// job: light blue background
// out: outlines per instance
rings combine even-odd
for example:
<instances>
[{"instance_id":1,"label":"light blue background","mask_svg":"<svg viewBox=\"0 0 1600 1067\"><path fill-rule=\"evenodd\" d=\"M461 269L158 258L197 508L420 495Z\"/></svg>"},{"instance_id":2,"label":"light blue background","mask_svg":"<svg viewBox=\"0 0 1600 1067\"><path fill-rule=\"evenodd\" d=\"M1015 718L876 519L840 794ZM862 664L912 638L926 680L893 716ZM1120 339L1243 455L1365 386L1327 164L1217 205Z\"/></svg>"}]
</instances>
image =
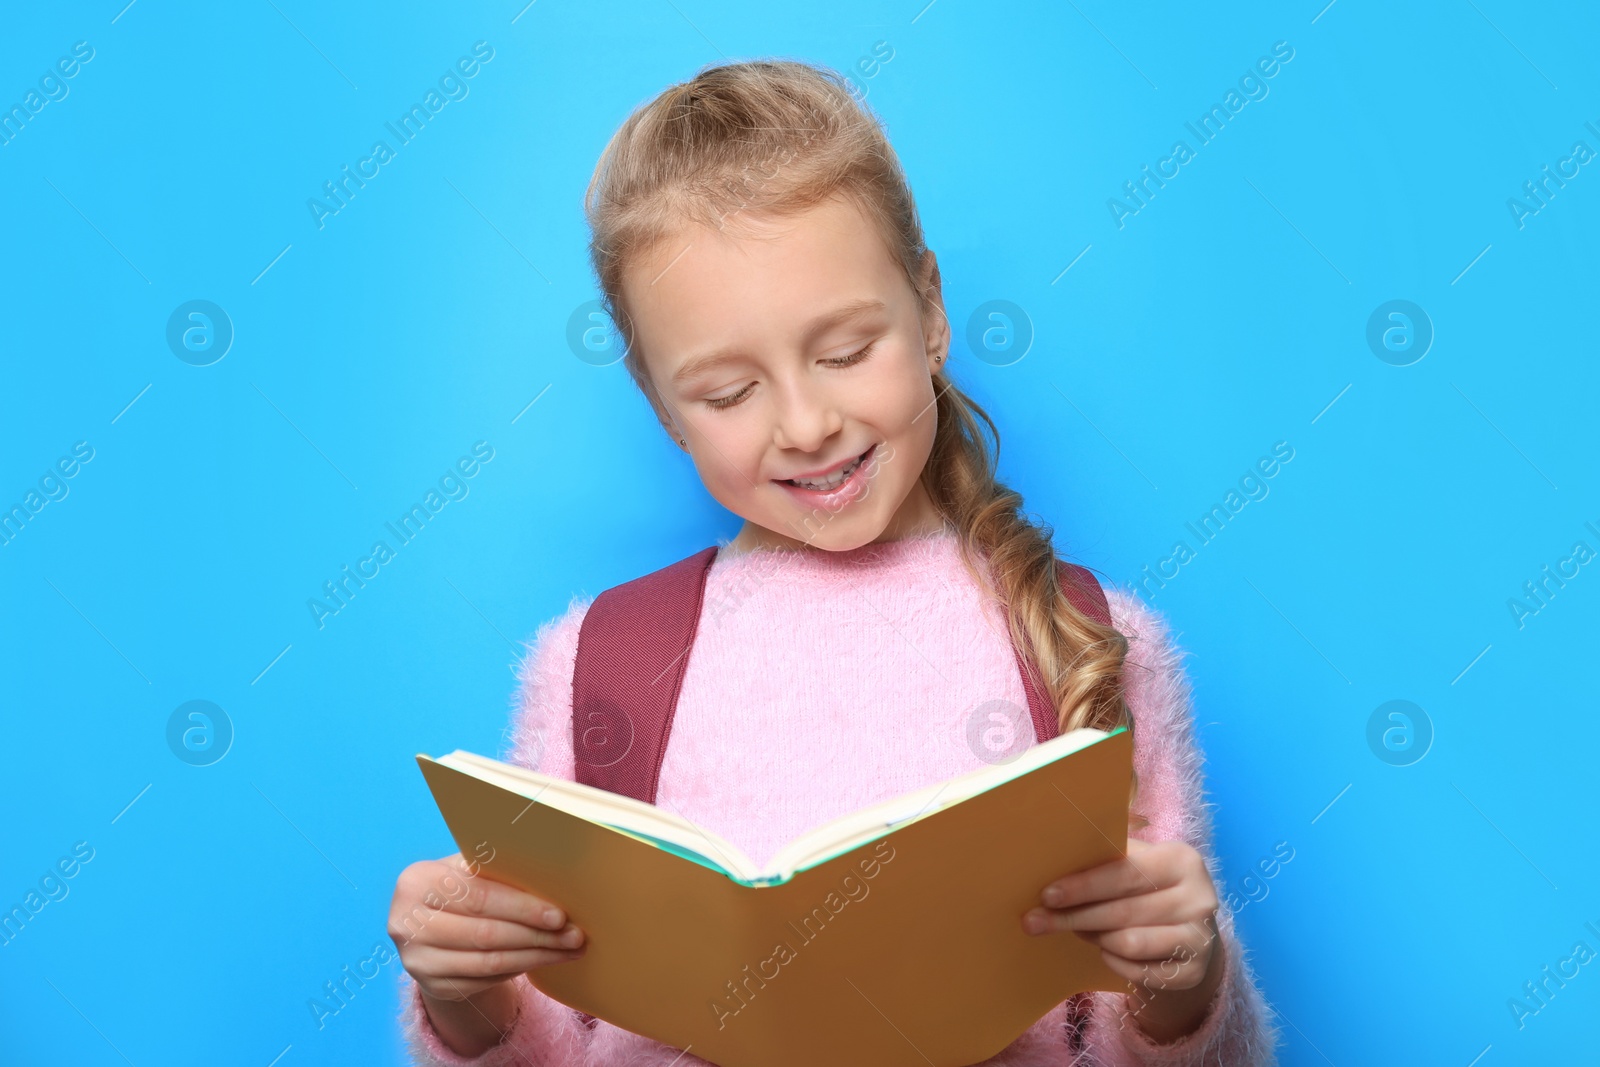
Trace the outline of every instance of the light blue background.
<instances>
[{"instance_id":1,"label":"light blue background","mask_svg":"<svg viewBox=\"0 0 1600 1067\"><path fill-rule=\"evenodd\" d=\"M753 10L733 3L314 5L296 0L217 5L113 2L8 11L0 41L0 102L9 107L81 39L95 56L0 153L4 222L0 504L9 509L79 440L95 457L0 553L5 771L0 907L9 910L80 840L95 856L0 954L0 1059L11 1065L400 1063L394 962L319 1031L307 1001L381 942L395 876L406 863L454 851L412 756L506 744L516 646L579 592L596 593L734 533L620 368L581 361L565 342L569 314L593 296L580 199L602 145L632 107L722 56L792 55L847 69L886 41L894 56L862 81L912 179L959 339L953 371L1003 429L1002 475L1056 531L1060 551L1130 585L1279 440L1295 455L1152 600L1187 647L1227 893L1284 841L1295 852L1237 916L1267 998L1284 1016L1284 1064L1577 1062L1596 1053L1600 963L1589 964L1519 1029L1507 1002L1583 942L1600 951L1600 871L1593 844L1598 565L1590 563L1520 628L1506 603L1581 540L1600 551L1594 410L1600 163L1590 163L1519 229L1506 202L1580 140L1600 152L1600 20L1584 5L1465 0L1228 5L820 3ZM321 630L305 605L481 439L495 458ZM320 230L306 204L481 39L495 58ZM1279 40L1295 58L1122 229L1106 202L1157 160ZM237 332L226 358L203 368L179 361L164 341L168 316L193 298L220 304ZM1392 367L1366 345L1368 315L1393 298L1421 305L1436 335L1420 363ZM164 738L173 709L196 698L224 708L236 735L219 763L186 766ZM1025 359L1000 367L966 347L967 317L995 298L1023 307L1035 336ZM1395 698L1421 706L1435 735L1419 763L1392 767L1367 746L1368 717Z\"/></svg>"}]
</instances>

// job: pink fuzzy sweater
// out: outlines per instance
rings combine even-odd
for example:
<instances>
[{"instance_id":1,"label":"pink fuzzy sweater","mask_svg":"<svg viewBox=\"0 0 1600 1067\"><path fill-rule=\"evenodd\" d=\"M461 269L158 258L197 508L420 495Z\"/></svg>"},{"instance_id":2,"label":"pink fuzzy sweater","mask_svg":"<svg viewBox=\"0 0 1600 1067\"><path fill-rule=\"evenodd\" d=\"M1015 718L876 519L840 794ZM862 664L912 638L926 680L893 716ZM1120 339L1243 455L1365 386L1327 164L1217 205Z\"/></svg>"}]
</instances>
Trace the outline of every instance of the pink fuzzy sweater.
<instances>
[{"instance_id":1,"label":"pink fuzzy sweater","mask_svg":"<svg viewBox=\"0 0 1600 1067\"><path fill-rule=\"evenodd\" d=\"M977 705L1000 698L1028 707L1001 609L981 592L961 563L956 536L949 530L840 552L797 550L720 551L708 575L705 600L662 767L657 803L729 839L760 863L805 830L868 805L985 766L967 743L966 717ZM1069 1050L1065 1001L987 1063L993 1067L1133 1067L1137 1065L1252 1067L1275 1063L1276 1033L1234 930L1232 914L1224 904L1216 915L1224 947L1220 990L1199 1030L1171 1044L1156 1044L1127 1016L1125 993L1095 992L1080 1055ZM1129 592L1107 589L1113 625L1129 639L1125 692L1135 723L1135 764L1149 826L1135 833L1145 840L1182 839L1202 852L1216 877L1209 813L1203 797L1202 759L1193 741L1189 686L1163 620ZM414 981L402 970L400 1021L416 1064L474 1067L703 1064L697 1057L598 1020L590 1025L519 975L520 1012L499 1045L472 1059L452 1053L429 1023ZM579 627L592 598L581 596L540 629L521 665L509 760L572 781L571 686Z\"/></svg>"}]
</instances>

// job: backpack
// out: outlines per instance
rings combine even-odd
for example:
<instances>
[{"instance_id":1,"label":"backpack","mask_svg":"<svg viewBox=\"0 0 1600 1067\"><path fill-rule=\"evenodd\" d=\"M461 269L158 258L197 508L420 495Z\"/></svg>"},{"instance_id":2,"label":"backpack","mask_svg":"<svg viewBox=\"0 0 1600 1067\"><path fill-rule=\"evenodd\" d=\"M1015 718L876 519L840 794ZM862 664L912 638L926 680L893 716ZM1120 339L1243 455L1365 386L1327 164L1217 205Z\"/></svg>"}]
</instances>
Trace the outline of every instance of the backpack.
<instances>
[{"instance_id":1,"label":"backpack","mask_svg":"<svg viewBox=\"0 0 1600 1067\"><path fill-rule=\"evenodd\" d=\"M572 690L572 735L576 781L654 804L668 736L701 612L707 575L719 548L712 545L673 564L602 592L593 600L580 626ZM1081 614L1110 626L1109 607L1103 589L1087 569L1058 560L1058 579L1069 601ZM1013 645L1038 742L1058 736L1057 716L1038 680L1036 667Z\"/></svg>"}]
</instances>

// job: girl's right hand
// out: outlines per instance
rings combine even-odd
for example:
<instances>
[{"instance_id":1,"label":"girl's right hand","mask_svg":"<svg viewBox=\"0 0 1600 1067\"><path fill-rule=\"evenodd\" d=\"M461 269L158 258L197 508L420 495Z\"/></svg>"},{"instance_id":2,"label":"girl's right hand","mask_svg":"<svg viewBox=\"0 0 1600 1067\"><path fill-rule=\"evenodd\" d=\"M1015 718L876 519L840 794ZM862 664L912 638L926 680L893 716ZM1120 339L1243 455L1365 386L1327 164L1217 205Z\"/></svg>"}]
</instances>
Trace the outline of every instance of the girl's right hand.
<instances>
[{"instance_id":1,"label":"girl's right hand","mask_svg":"<svg viewBox=\"0 0 1600 1067\"><path fill-rule=\"evenodd\" d=\"M464 1002L531 969L582 957L584 935L555 904L482 875L458 853L439 859L411 864L398 877L387 928L403 963L426 998L436 1001Z\"/></svg>"}]
</instances>

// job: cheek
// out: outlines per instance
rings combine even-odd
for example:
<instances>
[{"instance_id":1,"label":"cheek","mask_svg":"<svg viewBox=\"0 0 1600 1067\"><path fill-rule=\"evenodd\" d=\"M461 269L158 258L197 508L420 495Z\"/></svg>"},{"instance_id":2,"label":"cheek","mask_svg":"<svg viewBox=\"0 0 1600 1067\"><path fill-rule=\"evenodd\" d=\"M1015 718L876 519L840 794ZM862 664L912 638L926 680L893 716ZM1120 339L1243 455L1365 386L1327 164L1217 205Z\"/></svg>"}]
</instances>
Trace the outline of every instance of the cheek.
<instances>
[{"instance_id":1,"label":"cheek","mask_svg":"<svg viewBox=\"0 0 1600 1067\"><path fill-rule=\"evenodd\" d=\"M882 434L893 434L908 439L924 434L931 440L932 403L936 395L927 370L925 354L920 347L901 342L882 352L877 364L851 381L850 406L863 422L876 427Z\"/></svg>"},{"instance_id":2,"label":"cheek","mask_svg":"<svg viewBox=\"0 0 1600 1067\"><path fill-rule=\"evenodd\" d=\"M740 424L730 419L723 422L702 423L700 445L695 450L695 464L702 481L715 498L723 500L745 497L765 486L760 467L761 451L756 437L759 431L753 423Z\"/></svg>"},{"instance_id":3,"label":"cheek","mask_svg":"<svg viewBox=\"0 0 1600 1067\"><path fill-rule=\"evenodd\" d=\"M936 392L925 379L896 382L891 390L885 390L880 410L892 413L878 429L895 444L894 466L908 467L916 474L931 453L938 426Z\"/></svg>"}]
</instances>

